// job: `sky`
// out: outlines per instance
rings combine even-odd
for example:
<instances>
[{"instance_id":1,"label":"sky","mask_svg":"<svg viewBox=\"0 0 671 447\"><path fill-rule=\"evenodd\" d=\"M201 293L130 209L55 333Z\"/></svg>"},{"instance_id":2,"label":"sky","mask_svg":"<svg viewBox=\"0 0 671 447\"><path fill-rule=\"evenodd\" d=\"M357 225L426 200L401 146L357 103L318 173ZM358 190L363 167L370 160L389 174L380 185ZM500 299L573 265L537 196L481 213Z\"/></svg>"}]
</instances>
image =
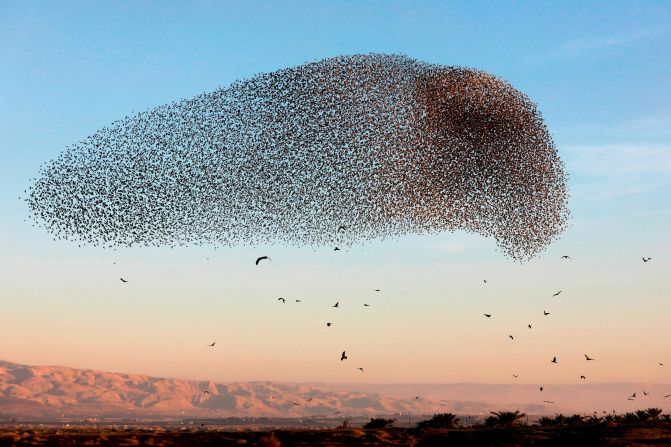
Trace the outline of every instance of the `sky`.
<instances>
[{"instance_id":1,"label":"sky","mask_svg":"<svg viewBox=\"0 0 671 447\"><path fill-rule=\"evenodd\" d=\"M56 365L220 381L270 380L296 382L438 383L467 382L575 383L582 373L592 382L671 382L671 303L666 282L671 266L671 3L665 2L512 1L508 2L300 2L0 2L0 359L19 363ZM339 55L369 53L403 54L431 63L479 68L507 80L537 103L569 173L571 221L568 230L540 256L521 264L503 256L491 239L459 232L367 242L342 251L272 245L224 248L203 247L102 249L56 240L29 222L27 204L19 199L41 166L67 147L123 116L221 87L258 74ZM273 261L254 266L260 255L269 255ZM340 351L347 350L350 359L340 362ZM584 353L598 359L586 365Z\"/></svg>"}]
</instances>

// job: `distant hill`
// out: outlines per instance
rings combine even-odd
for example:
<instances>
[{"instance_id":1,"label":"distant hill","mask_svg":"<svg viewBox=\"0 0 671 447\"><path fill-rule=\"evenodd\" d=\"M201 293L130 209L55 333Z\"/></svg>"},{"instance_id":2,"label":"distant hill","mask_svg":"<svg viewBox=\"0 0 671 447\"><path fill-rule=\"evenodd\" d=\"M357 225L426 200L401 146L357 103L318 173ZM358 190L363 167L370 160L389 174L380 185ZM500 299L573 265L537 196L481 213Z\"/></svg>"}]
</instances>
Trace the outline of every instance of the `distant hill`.
<instances>
[{"instance_id":1,"label":"distant hill","mask_svg":"<svg viewBox=\"0 0 671 447\"><path fill-rule=\"evenodd\" d=\"M590 408L599 409L607 402L599 402L602 398L626 400L627 395L644 387L640 385L625 384L603 385L554 385L565 388L558 392L563 396L561 406L542 404L543 397L556 395L557 391L549 391L541 397L536 387L529 385L480 385L476 384L420 385L406 384L386 385L348 384L295 384L268 382L222 383L151 377L142 375L104 372L56 366L29 366L0 361L0 416L7 417L113 416L134 417L166 417L173 416L224 417L233 416L302 417L308 415L345 416L407 414L428 414L447 411L462 414L485 414L498 409L518 409L531 413L551 413L559 409L573 408L566 405L571 400L582 402L578 396L584 395L584 404L592 402ZM670 393L671 386L651 385L645 390L651 393L637 408L654 405L661 406L653 394Z\"/></svg>"}]
</instances>

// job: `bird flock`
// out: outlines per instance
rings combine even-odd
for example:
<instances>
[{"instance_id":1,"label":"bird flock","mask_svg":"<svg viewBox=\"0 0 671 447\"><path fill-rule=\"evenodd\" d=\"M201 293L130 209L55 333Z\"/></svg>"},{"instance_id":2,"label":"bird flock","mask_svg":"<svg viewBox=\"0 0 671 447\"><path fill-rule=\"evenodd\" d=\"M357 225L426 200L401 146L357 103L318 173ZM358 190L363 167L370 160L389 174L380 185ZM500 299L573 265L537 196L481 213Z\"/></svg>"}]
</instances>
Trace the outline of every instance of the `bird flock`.
<instances>
[{"instance_id":1,"label":"bird flock","mask_svg":"<svg viewBox=\"0 0 671 447\"><path fill-rule=\"evenodd\" d=\"M187 244L225 246L273 241L296 245L330 245L336 251L355 242L403 235L463 230L494 238L502 252L516 260L527 260L540 252L564 231L569 216L566 175L554 143L533 101L506 82L480 70L426 63L405 56L373 54L336 57L260 75L216 90L125 117L72 145L42 167L25 198L35 222L59 239L77 240L106 248L138 245L171 246ZM273 261L267 256L260 256L254 264ZM340 361L349 359L346 351L341 352ZM585 361L596 360L585 353Z\"/></svg>"},{"instance_id":2,"label":"bird flock","mask_svg":"<svg viewBox=\"0 0 671 447\"><path fill-rule=\"evenodd\" d=\"M518 261L533 257L563 232L568 219L566 173L551 137L533 101L505 81L475 69L430 64L400 55L371 54L336 57L260 75L215 90L124 117L70 146L43 166L26 195L34 222L59 239L75 240L107 248L137 245L171 246L200 244L228 246L272 241L302 246L341 246L368 240L459 229L494 238L502 251Z\"/></svg>"}]
</instances>

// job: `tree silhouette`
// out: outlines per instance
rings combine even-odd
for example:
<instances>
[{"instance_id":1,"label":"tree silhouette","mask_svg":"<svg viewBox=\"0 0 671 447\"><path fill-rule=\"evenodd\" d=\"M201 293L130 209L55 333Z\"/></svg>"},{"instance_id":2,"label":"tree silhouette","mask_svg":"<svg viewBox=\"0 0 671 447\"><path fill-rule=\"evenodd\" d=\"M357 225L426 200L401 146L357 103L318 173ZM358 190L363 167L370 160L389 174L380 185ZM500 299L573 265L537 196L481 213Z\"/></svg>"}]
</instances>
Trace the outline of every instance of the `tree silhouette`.
<instances>
[{"instance_id":1,"label":"tree silhouette","mask_svg":"<svg viewBox=\"0 0 671 447\"><path fill-rule=\"evenodd\" d=\"M363 426L364 429L381 429L386 428L392 425L395 421L395 419L375 418L371 418L370 421Z\"/></svg>"},{"instance_id":2,"label":"tree silhouette","mask_svg":"<svg viewBox=\"0 0 671 447\"><path fill-rule=\"evenodd\" d=\"M499 412L491 412L492 416L487 417L484 424L487 426L505 426L512 427L527 415L518 411L501 411Z\"/></svg>"},{"instance_id":3,"label":"tree silhouette","mask_svg":"<svg viewBox=\"0 0 671 447\"><path fill-rule=\"evenodd\" d=\"M417 424L417 428L423 429L424 428L431 428L446 429L453 428L457 426L459 422L459 418L455 415L451 413L441 413L439 414L434 414L432 418L428 420L422 421Z\"/></svg>"}]
</instances>

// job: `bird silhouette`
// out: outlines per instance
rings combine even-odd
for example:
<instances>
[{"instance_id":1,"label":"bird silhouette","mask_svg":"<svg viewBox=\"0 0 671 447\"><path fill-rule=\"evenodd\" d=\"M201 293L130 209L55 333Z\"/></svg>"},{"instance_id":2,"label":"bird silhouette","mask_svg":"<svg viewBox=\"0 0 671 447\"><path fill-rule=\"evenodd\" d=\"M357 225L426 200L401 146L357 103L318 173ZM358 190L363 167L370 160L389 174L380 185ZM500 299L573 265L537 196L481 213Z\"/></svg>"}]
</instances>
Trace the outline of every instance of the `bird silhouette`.
<instances>
[{"instance_id":1,"label":"bird silhouette","mask_svg":"<svg viewBox=\"0 0 671 447\"><path fill-rule=\"evenodd\" d=\"M671 397L671 394L668 394L663 397L666 398Z\"/></svg>"},{"instance_id":2,"label":"bird silhouette","mask_svg":"<svg viewBox=\"0 0 671 447\"><path fill-rule=\"evenodd\" d=\"M664 366L664 364L660 362L659 361L659 366Z\"/></svg>"},{"instance_id":3,"label":"bird silhouette","mask_svg":"<svg viewBox=\"0 0 671 447\"><path fill-rule=\"evenodd\" d=\"M377 292L381 292L381 289L375 289L372 291Z\"/></svg>"},{"instance_id":4,"label":"bird silhouette","mask_svg":"<svg viewBox=\"0 0 671 447\"><path fill-rule=\"evenodd\" d=\"M123 283L127 283L128 281L123 278L120 278L120 281Z\"/></svg>"},{"instance_id":5,"label":"bird silhouette","mask_svg":"<svg viewBox=\"0 0 671 447\"><path fill-rule=\"evenodd\" d=\"M340 248L339 247L335 247L334 250L335 251L340 251Z\"/></svg>"},{"instance_id":6,"label":"bird silhouette","mask_svg":"<svg viewBox=\"0 0 671 447\"><path fill-rule=\"evenodd\" d=\"M557 361L556 355L551 361L551 363L555 363L555 364L559 363Z\"/></svg>"},{"instance_id":7,"label":"bird silhouette","mask_svg":"<svg viewBox=\"0 0 671 447\"><path fill-rule=\"evenodd\" d=\"M647 263L648 262L652 259L651 257L645 258L647 257L642 257L643 262Z\"/></svg>"},{"instance_id":8,"label":"bird silhouette","mask_svg":"<svg viewBox=\"0 0 671 447\"><path fill-rule=\"evenodd\" d=\"M286 299L282 297L280 297L276 300L281 301L284 303L286 303Z\"/></svg>"},{"instance_id":9,"label":"bird silhouette","mask_svg":"<svg viewBox=\"0 0 671 447\"><path fill-rule=\"evenodd\" d=\"M346 229L346 227L342 225L340 226L339 226L337 230L338 232L345 231Z\"/></svg>"},{"instance_id":10,"label":"bird silhouette","mask_svg":"<svg viewBox=\"0 0 671 447\"><path fill-rule=\"evenodd\" d=\"M490 314L484 314L485 317L490 318L491 318L492 315Z\"/></svg>"},{"instance_id":11,"label":"bird silhouette","mask_svg":"<svg viewBox=\"0 0 671 447\"><path fill-rule=\"evenodd\" d=\"M370 307L370 305L366 303L364 303L363 306L366 307Z\"/></svg>"},{"instance_id":12,"label":"bird silhouette","mask_svg":"<svg viewBox=\"0 0 671 447\"><path fill-rule=\"evenodd\" d=\"M335 303L332 307L337 308L339 307L339 301Z\"/></svg>"},{"instance_id":13,"label":"bird silhouette","mask_svg":"<svg viewBox=\"0 0 671 447\"><path fill-rule=\"evenodd\" d=\"M532 329L532 325L530 324L528 324L528 328L531 329Z\"/></svg>"},{"instance_id":14,"label":"bird silhouette","mask_svg":"<svg viewBox=\"0 0 671 447\"><path fill-rule=\"evenodd\" d=\"M584 354L586 361L592 361L596 359L590 357L586 354Z\"/></svg>"},{"instance_id":15,"label":"bird silhouette","mask_svg":"<svg viewBox=\"0 0 671 447\"><path fill-rule=\"evenodd\" d=\"M509 335L509 338L512 340L514 340L514 337L511 335Z\"/></svg>"},{"instance_id":16,"label":"bird silhouette","mask_svg":"<svg viewBox=\"0 0 671 447\"><path fill-rule=\"evenodd\" d=\"M561 294L562 292L562 290L559 290L559 291L553 294L552 297L555 297Z\"/></svg>"},{"instance_id":17,"label":"bird silhouette","mask_svg":"<svg viewBox=\"0 0 671 447\"><path fill-rule=\"evenodd\" d=\"M420 398L420 396L415 396L415 400L419 400Z\"/></svg>"},{"instance_id":18,"label":"bird silhouette","mask_svg":"<svg viewBox=\"0 0 671 447\"><path fill-rule=\"evenodd\" d=\"M585 380L586 378L586 376L582 375L581 374L580 379Z\"/></svg>"},{"instance_id":19,"label":"bird silhouette","mask_svg":"<svg viewBox=\"0 0 671 447\"><path fill-rule=\"evenodd\" d=\"M296 303L300 303L303 302L299 299L296 299L295 301Z\"/></svg>"},{"instance_id":20,"label":"bird silhouette","mask_svg":"<svg viewBox=\"0 0 671 447\"><path fill-rule=\"evenodd\" d=\"M520 376L516 374L511 375L515 378L518 378Z\"/></svg>"},{"instance_id":21,"label":"bird silhouette","mask_svg":"<svg viewBox=\"0 0 671 447\"><path fill-rule=\"evenodd\" d=\"M216 341L208 345L210 347L214 347L216 343Z\"/></svg>"},{"instance_id":22,"label":"bird silhouette","mask_svg":"<svg viewBox=\"0 0 671 447\"><path fill-rule=\"evenodd\" d=\"M563 255L562 257L561 255L561 259L571 259L571 257L567 255Z\"/></svg>"},{"instance_id":23,"label":"bird silhouette","mask_svg":"<svg viewBox=\"0 0 671 447\"><path fill-rule=\"evenodd\" d=\"M542 402L550 404L554 404L556 402L548 400L545 400Z\"/></svg>"},{"instance_id":24,"label":"bird silhouette","mask_svg":"<svg viewBox=\"0 0 671 447\"><path fill-rule=\"evenodd\" d=\"M628 400L633 401L634 401L634 398L630 397L629 396Z\"/></svg>"},{"instance_id":25,"label":"bird silhouette","mask_svg":"<svg viewBox=\"0 0 671 447\"><path fill-rule=\"evenodd\" d=\"M550 315L550 313L544 310L543 313L545 316Z\"/></svg>"},{"instance_id":26,"label":"bird silhouette","mask_svg":"<svg viewBox=\"0 0 671 447\"><path fill-rule=\"evenodd\" d=\"M211 393L207 390L206 389L203 393L208 395Z\"/></svg>"},{"instance_id":27,"label":"bird silhouette","mask_svg":"<svg viewBox=\"0 0 671 447\"><path fill-rule=\"evenodd\" d=\"M260 261L265 260L270 260L272 259L267 256L262 256L258 258L257 258L255 262L255 265L259 265Z\"/></svg>"},{"instance_id":28,"label":"bird silhouette","mask_svg":"<svg viewBox=\"0 0 671 447\"><path fill-rule=\"evenodd\" d=\"M486 279L482 281L484 282L482 283L485 283L486 285L487 281Z\"/></svg>"},{"instance_id":29,"label":"bird silhouette","mask_svg":"<svg viewBox=\"0 0 671 447\"><path fill-rule=\"evenodd\" d=\"M651 393L644 391L646 390L643 390L643 394L646 396L650 394Z\"/></svg>"},{"instance_id":30,"label":"bird silhouette","mask_svg":"<svg viewBox=\"0 0 671 447\"><path fill-rule=\"evenodd\" d=\"M340 360L342 361L348 358L346 354L346 351L343 351L341 355L341 356Z\"/></svg>"},{"instance_id":31,"label":"bird silhouette","mask_svg":"<svg viewBox=\"0 0 671 447\"><path fill-rule=\"evenodd\" d=\"M539 388L541 392L545 389L543 388L545 387L541 386Z\"/></svg>"},{"instance_id":32,"label":"bird silhouette","mask_svg":"<svg viewBox=\"0 0 671 447\"><path fill-rule=\"evenodd\" d=\"M632 398L636 398L636 392L635 392L629 397Z\"/></svg>"},{"instance_id":33,"label":"bird silhouette","mask_svg":"<svg viewBox=\"0 0 671 447\"><path fill-rule=\"evenodd\" d=\"M330 322L328 322L326 323L327 327L329 327L333 324Z\"/></svg>"},{"instance_id":34,"label":"bird silhouette","mask_svg":"<svg viewBox=\"0 0 671 447\"><path fill-rule=\"evenodd\" d=\"M357 369L360 370L362 372L364 372L364 368L360 367Z\"/></svg>"}]
</instances>

